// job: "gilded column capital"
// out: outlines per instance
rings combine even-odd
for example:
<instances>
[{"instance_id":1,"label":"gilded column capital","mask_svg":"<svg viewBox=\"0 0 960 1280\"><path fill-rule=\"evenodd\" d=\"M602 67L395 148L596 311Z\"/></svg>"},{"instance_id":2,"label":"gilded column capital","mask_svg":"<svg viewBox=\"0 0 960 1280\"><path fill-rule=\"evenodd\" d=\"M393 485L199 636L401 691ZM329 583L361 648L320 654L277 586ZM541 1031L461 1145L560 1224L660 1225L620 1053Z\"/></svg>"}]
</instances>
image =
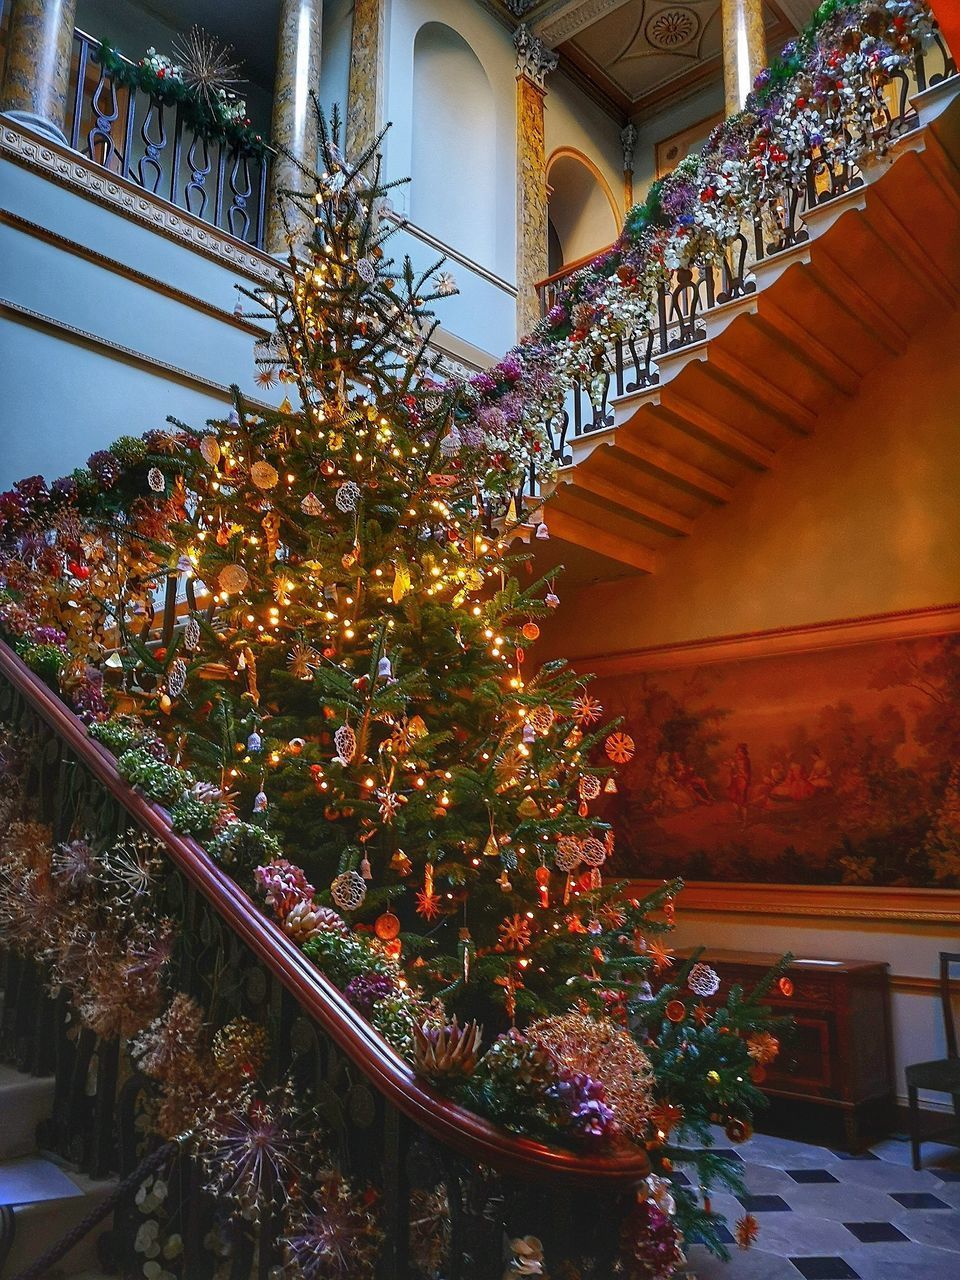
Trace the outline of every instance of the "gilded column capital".
<instances>
[{"instance_id":1,"label":"gilded column capital","mask_svg":"<svg viewBox=\"0 0 960 1280\"><path fill-rule=\"evenodd\" d=\"M526 78L542 90L545 86L546 76L556 69L559 61L558 54L532 33L526 23L521 23L514 34L513 41L517 57L517 76Z\"/></svg>"}]
</instances>

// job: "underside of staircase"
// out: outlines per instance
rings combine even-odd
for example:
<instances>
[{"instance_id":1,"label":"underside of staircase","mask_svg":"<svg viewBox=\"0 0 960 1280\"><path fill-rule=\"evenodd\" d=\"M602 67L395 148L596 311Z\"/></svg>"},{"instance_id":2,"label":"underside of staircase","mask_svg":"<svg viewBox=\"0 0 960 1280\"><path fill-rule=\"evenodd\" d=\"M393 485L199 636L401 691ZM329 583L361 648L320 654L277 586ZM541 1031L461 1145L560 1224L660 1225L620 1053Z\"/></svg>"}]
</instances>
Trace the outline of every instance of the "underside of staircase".
<instances>
[{"instance_id":1,"label":"underside of staircase","mask_svg":"<svg viewBox=\"0 0 960 1280\"><path fill-rule=\"evenodd\" d=\"M862 185L815 208L803 217L807 239L756 264L755 291L702 314L703 338L658 358L658 384L612 400L612 424L591 428L565 442L572 456L541 508L551 541L536 543L539 569L563 563L574 583L656 572L671 544L696 534L696 519L709 509L736 501L738 487L747 479L781 465L780 452L790 442L830 428L831 409L842 399L854 397L870 371L893 359L960 300L960 105L956 76L917 96L918 126L893 143L887 155L864 164Z\"/></svg>"}]
</instances>

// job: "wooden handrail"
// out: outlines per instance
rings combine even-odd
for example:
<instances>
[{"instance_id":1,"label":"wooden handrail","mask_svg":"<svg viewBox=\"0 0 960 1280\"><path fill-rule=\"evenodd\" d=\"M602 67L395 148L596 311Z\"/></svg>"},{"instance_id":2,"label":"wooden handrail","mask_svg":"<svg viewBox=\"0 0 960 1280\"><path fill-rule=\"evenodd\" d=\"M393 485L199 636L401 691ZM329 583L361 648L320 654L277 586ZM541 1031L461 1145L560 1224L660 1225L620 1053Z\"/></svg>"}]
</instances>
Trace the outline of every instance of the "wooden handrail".
<instances>
[{"instance_id":1,"label":"wooden handrail","mask_svg":"<svg viewBox=\"0 0 960 1280\"><path fill-rule=\"evenodd\" d=\"M533 286L535 290L539 291L573 274L578 270L588 265L609 251L614 247L612 243L561 267L558 271L536 282Z\"/></svg>"},{"instance_id":2,"label":"wooden handrail","mask_svg":"<svg viewBox=\"0 0 960 1280\"><path fill-rule=\"evenodd\" d=\"M629 1189L650 1173L649 1159L639 1146L612 1155L584 1155L513 1135L457 1104L426 1084L276 925L266 917L232 878L219 868L193 839L173 831L167 811L130 787L120 775L114 757L89 735L84 725L8 646L0 642L0 673L142 828L161 842L176 865L259 960L295 998L298 1004L393 1106L437 1141L472 1159L518 1177L559 1183L602 1184L612 1191Z\"/></svg>"}]
</instances>

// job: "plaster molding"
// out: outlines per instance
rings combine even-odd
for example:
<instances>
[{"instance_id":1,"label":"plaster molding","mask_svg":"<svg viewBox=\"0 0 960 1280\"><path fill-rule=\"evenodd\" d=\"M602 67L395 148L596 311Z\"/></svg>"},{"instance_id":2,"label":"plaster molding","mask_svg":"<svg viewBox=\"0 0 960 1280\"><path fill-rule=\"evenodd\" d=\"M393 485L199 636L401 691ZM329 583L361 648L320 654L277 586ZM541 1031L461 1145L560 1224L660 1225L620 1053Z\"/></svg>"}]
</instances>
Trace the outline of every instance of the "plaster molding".
<instances>
[{"instance_id":1,"label":"plaster molding","mask_svg":"<svg viewBox=\"0 0 960 1280\"><path fill-rule=\"evenodd\" d=\"M533 25L535 33L548 45L553 48L574 36L600 19L622 7L632 0L565 0L551 11L537 19Z\"/></svg>"},{"instance_id":2,"label":"plaster molding","mask_svg":"<svg viewBox=\"0 0 960 1280\"><path fill-rule=\"evenodd\" d=\"M220 265L231 268L257 283L274 280L281 265L268 255L225 234L132 182L121 178L68 148L20 128L7 119L0 125L0 156L54 180L59 184L209 258Z\"/></svg>"},{"instance_id":3,"label":"plaster molding","mask_svg":"<svg viewBox=\"0 0 960 1280\"><path fill-rule=\"evenodd\" d=\"M517 76L528 80L540 89L545 87L546 76L555 70L559 61L559 56L539 38L533 35L526 23L521 23L514 34L513 41L517 57Z\"/></svg>"},{"instance_id":4,"label":"plaster molding","mask_svg":"<svg viewBox=\"0 0 960 1280\"><path fill-rule=\"evenodd\" d=\"M835 919L896 922L955 927L960 923L960 890L900 887L700 882L687 881L682 891L681 906L686 913L705 913L715 916L774 916L780 919L795 917L825 923ZM662 885L662 881L634 880L627 888L631 895L641 896Z\"/></svg>"},{"instance_id":5,"label":"plaster molding","mask_svg":"<svg viewBox=\"0 0 960 1280\"><path fill-rule=\"evenodd\" d=\"M48 228L7 210L0 209L0 223L51 245L62 251L83 259L105 270L131 281L181 304L259 339L269 337L269 331L249 320L178 288Z\"/></svg>"},{"instance_id":6,"label":"plaster molding","mask_svg":"<svg viewBox=\"0 0 960 1280\"><path fill-rule=\"evenodd\" d=\"M112 341L102 336L0 296L0 312L17 322L28 325L53 335L162 377L169 378L200 392L232 404L232 392L229 386L124 345ZM243 403L258 412L274 412L274 406L244 394Z\"/></svg>"}]
</instances>

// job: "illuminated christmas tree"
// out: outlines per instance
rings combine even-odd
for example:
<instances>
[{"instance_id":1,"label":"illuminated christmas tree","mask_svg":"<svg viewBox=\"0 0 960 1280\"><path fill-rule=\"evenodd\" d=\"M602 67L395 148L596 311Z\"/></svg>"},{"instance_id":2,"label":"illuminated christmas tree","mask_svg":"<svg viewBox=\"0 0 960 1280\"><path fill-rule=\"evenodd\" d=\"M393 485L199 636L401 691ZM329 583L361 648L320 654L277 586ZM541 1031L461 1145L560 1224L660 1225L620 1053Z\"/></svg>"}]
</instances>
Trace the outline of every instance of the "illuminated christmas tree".
<instances>
[{"instance_id":1,"label":"illuminated christmas tree","mask_svg":"<svg viewBox=\"0 0 960 1280\"><path fill-rule=\"evenodd\" d=\"M517 413L515 358L468 379L444 374L430 345L433 304L454 288L440 261L423 274L391 259L376 144L350 164L321 119L323 169L286 196L292 250L274 285L249 294L249 314L265 326L256 350L260 384L287 388L278 411L247 403L239 393L226 420L124 439L49 489L36 477L0 498L6 591L3 627L32 665L58 683L133 783L170 808L174 826L199 838L391 1041L443 1087L512 1128L558 1141L644 1143L652 1154L656 1206L638 1214L624 1247L639 1268L653 1234L672 1231L672 1215L716 1243L716 1221L693 1190L656 1180L685 1158L707 1189L731 1170L703 1151L715 1120L739 1141L760 1098L753 1082L777 1048L758 998L718 992L719 978L695 957L677 965L660 937L671 925L676 882L637 902L608 877L615 843L595 806L634 746L627 727L606 724L586 681L561 662L536 666L532 653L542 618L559 605L552 578L518 583L532 556L512 550L523 511L516 495L530 469L544 479L550 464L539 405ZM476 1022L504 1035L483 1054Z\"/></svg>"}]
</instances>

